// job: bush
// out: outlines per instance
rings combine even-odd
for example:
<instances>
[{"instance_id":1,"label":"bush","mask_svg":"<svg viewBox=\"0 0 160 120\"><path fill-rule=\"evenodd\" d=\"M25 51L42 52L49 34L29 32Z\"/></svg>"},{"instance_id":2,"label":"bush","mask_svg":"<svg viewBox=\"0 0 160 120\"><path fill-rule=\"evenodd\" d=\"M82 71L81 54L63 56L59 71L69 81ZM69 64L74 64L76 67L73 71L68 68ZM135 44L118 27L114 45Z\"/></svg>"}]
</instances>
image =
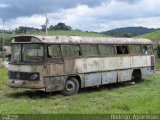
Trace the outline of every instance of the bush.
<instances>
[{"instance_id":1,"label":"bush","mask_svg":"<svg viewBox=\"0 0 160 120\"><path fill-rule=\"evenodd\" d=\"M157 53L159 59L160 57L160 45L158 45L157 48Z\"/></svg>"}]
</instances>

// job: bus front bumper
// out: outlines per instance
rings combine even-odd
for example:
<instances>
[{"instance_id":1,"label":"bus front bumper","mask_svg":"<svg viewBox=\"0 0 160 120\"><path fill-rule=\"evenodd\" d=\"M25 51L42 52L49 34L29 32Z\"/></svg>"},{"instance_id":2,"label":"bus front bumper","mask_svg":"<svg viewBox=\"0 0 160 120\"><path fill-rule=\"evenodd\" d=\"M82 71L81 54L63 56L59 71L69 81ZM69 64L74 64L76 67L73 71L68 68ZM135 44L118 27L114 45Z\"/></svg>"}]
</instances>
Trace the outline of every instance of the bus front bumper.
<instances>
[{"instance_id":1,"label":"bus front bumper","mask_svg":"<svg viewBox=\"0 0 160 120\"><path fill-rule=\"evenodd\" d=\"M44 89L45 91L45 88L44 84L40 83L41 82L37 82L22 80L9 80L8 85L9 87L14 88L21 88L34 89L42 89L43 90Z\"/></svg>"}]
</instances>

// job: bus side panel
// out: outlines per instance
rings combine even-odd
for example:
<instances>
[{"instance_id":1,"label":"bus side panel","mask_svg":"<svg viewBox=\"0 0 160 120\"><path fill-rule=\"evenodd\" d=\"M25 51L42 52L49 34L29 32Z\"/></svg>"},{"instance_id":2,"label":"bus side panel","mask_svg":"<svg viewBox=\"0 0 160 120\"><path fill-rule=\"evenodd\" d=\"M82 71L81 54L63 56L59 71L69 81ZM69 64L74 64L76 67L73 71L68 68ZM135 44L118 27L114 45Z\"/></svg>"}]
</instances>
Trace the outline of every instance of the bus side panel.
<instances>
[{"instance_id":1,"label":"bus side panel","mask_svg":"<svg viewBox=\"0 0 160 120\"><path fill-rule=\"evenodd\" d=\"M85 87L94 86L102 85L101 84L101 73L92 73L90 74L85 74Z\"/></svg>"},{"instance_id":2,"label":"bus side panel","mask_svg":"<svg viewBox=\"0 0 160 120\"><path fill-rule=\"evenodd\" d=\"M118 82L128 81L131 80L133 69L128 69L130 70L122 70L118 71Z\"/></svg>"},{"instance_id":3,"label":"bus side panel","mask_svg":"<svg viewBox=\"0 0 160 120\"><path fill-rule=\"evenodd\" d=\"M46 72L45 75L46 76L53 76L64 75L64 65L62 64L52 64L50 65L46 65L44 73L45 72Z\"/></svg>"},{"instance_id":4,"label":"bus side panel","mask_svg":"<svg viewBox=\"0 0 160 120\"><path fill-rule=\"evenodd\" d=\"M114 71L110 72L102 72L102 84L116 83L117 81L117 71Z\"/></svg>"},{"instance_id":5,"label":"bus side panel","mask_svg":"<svg viewBox=\"0 0 160 120\"><path fill-rule=\"evenodd\" d=\"M76 69L74 69L75 67L75 59L64 59L64 73L65 75L74 74L76 73Z\"/></svg>"},{"instance_id":6,"label":"bus side panel","mask_svg":"<svg viewBox=\"0 0 160 120\"><path fill-rule=\"evenodd\" d=\"M151 70L151 67L144 67L146 68L141 68L142 79L143 79L154 74L154 70Z\"/></svg>"},{"instance_id":7,"label":"bus side panel","mask_svg":"<svg viewBox=\"0 0 160 120\"><path fill-rule=\"evenodd\" d=\"M65 79L68 77L66 76L61 76L57 77L44 77L44 84L46 88L46 92L51 92L55 91L62 90L64 89Z\"/></svg>"},{"instance_id":8,"label":"bus side panel","mask_svg":"<svg viewBox=\"0 0 160 120\"><path fill-rule=\"evenodd\" d=\"M87 58L89 59L84 59L83 61L83 65L85 69L84 68L84 72L94 72L101 71L102 70L101 65L101 58L90 58L92 59Z\"/></svg>"}]
</instances>

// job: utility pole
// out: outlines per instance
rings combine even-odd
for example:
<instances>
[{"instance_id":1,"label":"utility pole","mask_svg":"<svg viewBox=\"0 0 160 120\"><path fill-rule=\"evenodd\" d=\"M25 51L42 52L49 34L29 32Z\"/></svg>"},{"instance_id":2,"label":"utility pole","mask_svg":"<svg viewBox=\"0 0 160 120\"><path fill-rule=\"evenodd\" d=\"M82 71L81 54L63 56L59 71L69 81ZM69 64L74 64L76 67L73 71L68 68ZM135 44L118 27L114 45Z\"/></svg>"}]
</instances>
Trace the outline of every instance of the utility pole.
<instances>
[{"instance_id":1,"label":"utility pole","mask_svg":"<svg viewBox=\"0 0 160 120\"><path fill-rule=\"evenodd\" d=\"M5 42L4 38L5 40L4 31L4 18L3 21L3 36L2 49L2 59L4 62L4 51Z\"/></svg>"},{"instance_id":2,"label":"utility pole","mask_svg":"<svg viewBox=\"0 0 160 120\"><path fill-rule=\"evenodd\" d=\"M46 33L46 37L48 34L48 29L47 29L49 22L49 20L46 13L46 18L45 25L46 31L45 29Z\"/></svg>"}]
</instances>

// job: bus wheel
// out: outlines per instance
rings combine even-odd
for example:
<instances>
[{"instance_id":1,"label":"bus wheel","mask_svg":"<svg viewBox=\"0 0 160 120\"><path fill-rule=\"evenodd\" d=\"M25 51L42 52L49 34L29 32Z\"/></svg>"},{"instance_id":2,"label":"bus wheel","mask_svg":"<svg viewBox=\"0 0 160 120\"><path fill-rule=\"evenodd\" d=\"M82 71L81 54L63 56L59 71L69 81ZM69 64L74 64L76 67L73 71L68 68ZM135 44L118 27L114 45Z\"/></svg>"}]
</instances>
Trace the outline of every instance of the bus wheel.
<instances>
[{"instance_id":1,"label":"bus wheel","mask_svg":"<svg viewBox=\"0 0 160 120\"><path fill-rule=\"evenodd\" d=\"M79 89L79 83L77 79L73 77L69 78L65 81L64 91L63 89L61 92L62 94L68 96L73 95L77 93Z\"/></svg>"},{"instance_id":2,"label":"bus wheel","mask_svg":"<svg viewBox=\"0 0 160 120\"><path fill-rule=\"evenodd\" d=\"M138 68L138 70L134 70L132 74L132 81L136 82L140 82L142 78L141 77L141 72Z\"/></svg>"}]
</instances>

